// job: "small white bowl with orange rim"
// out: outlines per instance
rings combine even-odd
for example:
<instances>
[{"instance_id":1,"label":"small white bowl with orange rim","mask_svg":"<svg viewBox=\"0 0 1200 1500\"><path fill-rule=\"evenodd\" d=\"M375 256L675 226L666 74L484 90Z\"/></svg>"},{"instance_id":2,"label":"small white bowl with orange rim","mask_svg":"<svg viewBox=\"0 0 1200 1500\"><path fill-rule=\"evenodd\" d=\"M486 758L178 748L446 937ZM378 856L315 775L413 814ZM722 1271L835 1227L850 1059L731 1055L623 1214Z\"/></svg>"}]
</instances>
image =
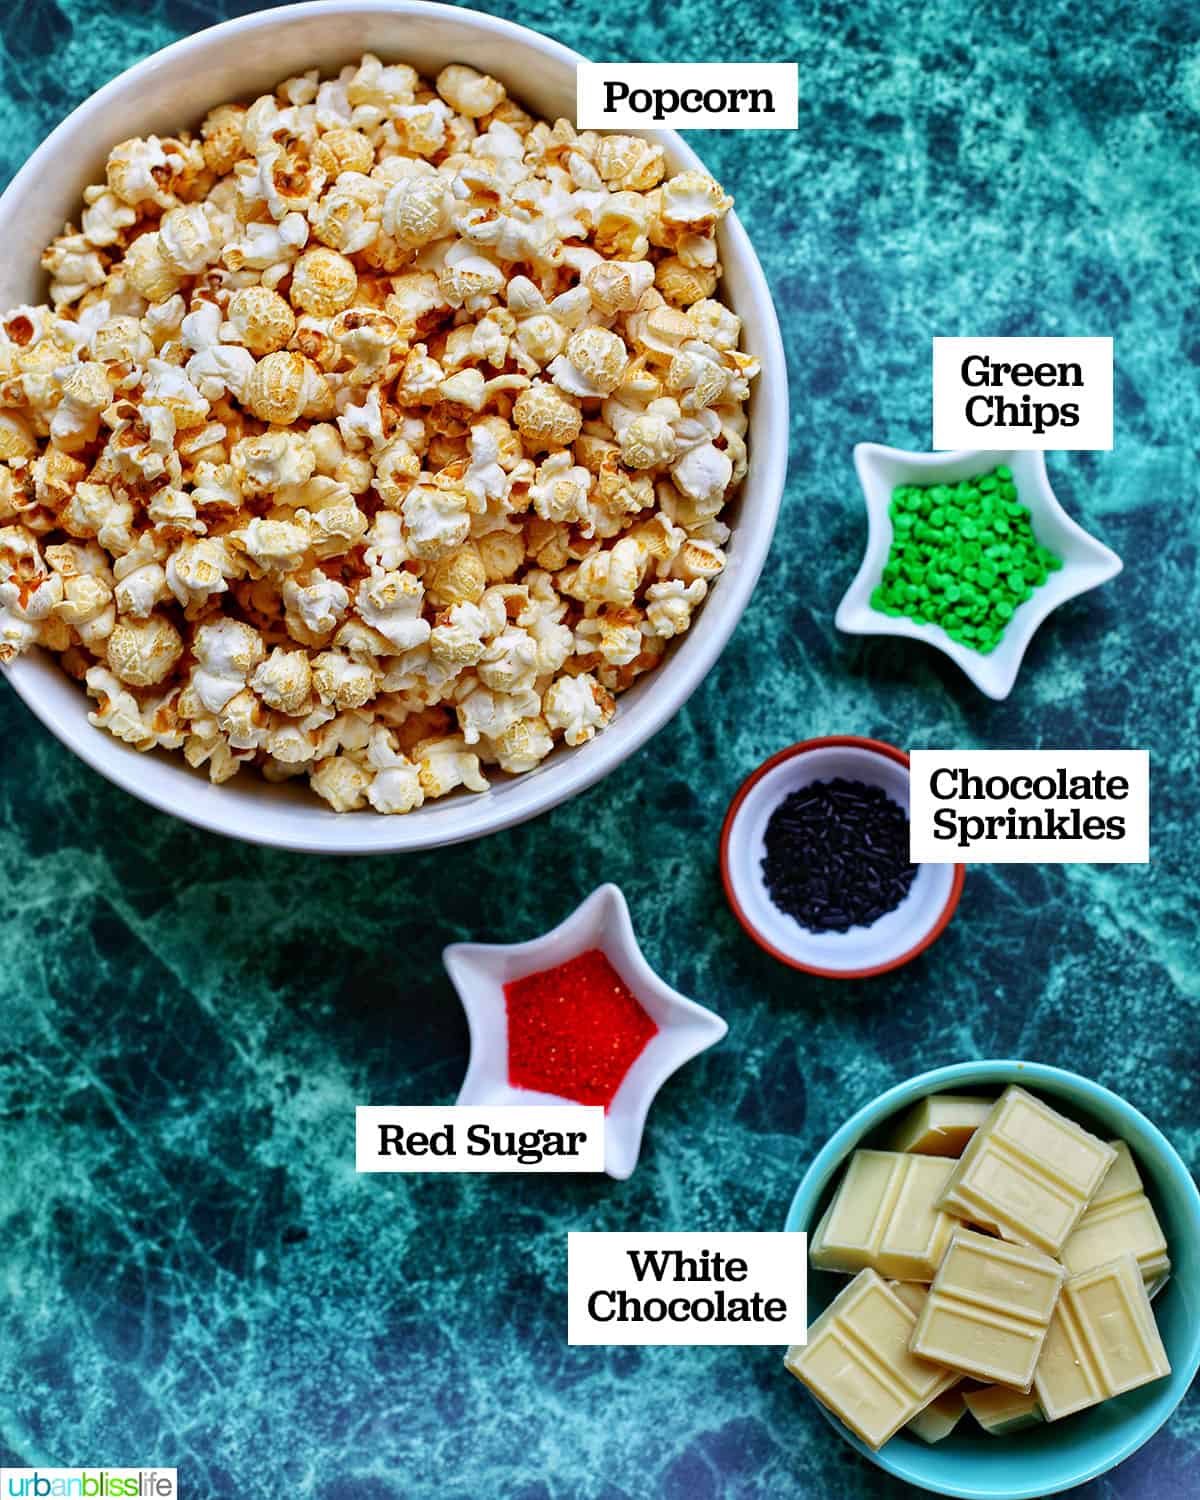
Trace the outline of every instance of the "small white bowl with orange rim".
<instances>
[{"instance_id":1,"label":"small white bowl with orange rim","mask_svg":"<svg viewBox=\"0 0 1200 1500\"><path fill-rule=\"evenodd\" d=\"M795 969L825 978L864 979L893 970L917 957L943 933L957 906L965 875L963 864L921 863L904 900L867 926L852 926L846 931L812 931L774 904L762 871L767 826L773 813L788 796L806 786L839 778L879 788L908 815L909 807L909 755L882 741L856 736L832 736L797 742L769 758L743 782L728 808L721 835L720 860L723 883L731 909L750 937L773 957Z\"/></svg>"}]
</instances>

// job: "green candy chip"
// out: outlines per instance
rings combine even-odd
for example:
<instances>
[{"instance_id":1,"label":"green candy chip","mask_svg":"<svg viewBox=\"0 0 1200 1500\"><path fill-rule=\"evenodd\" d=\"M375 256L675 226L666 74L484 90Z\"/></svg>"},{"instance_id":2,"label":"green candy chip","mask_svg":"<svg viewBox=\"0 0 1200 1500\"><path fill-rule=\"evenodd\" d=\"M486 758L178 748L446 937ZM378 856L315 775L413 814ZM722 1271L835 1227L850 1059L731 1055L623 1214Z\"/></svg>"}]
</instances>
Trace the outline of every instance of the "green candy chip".
<instances>
[{"instance_id":1,"label":"green candy chip","mask_svg":"<svg viewBox=\"0 0 1200 1500\"><path fill-rule=\"evenodd\" d=\"M1064 563L1037 540L1028 508L1020 504L1010 469L1002 464L989 472L951 485L902 485L894 488L889 506L894 538L879 583L870 596L871 607L884 615L937 625L953 639L984 655L994 650L1016 609Z\"/></svg>"}]
</instances>

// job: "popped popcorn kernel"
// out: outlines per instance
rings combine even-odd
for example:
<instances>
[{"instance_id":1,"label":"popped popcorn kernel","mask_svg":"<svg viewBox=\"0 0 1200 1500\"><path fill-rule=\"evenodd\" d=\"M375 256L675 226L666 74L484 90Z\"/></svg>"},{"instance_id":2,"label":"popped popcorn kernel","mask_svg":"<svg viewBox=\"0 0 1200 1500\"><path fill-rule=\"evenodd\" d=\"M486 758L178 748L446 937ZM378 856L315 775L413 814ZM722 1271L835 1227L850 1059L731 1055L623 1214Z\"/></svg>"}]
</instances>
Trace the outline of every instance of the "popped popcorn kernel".
<instances>
[{"instance_id":1,"label":"popped popcorn kernel","mask_svg":"<svg viewBox=\"0 0 1200 1500\"><path fill-rule=\"evenodd\" d=\"M365 806L371 779L369 772L348 755L337 755L321 761L310 774L310 786L338 813L354 811Z\"/></svg>"},{"instance_id":2,"label":"popped popcorn kernel","mask_svg":"<svg viewBox=\"0 0 1200 1500\"><path fill-rule=\"evenodd\" d=\"M205 166L218 177L229 173L242 153L242 134L246 111L243 106L226 103L209 112L201 125L202 147Z\"/></svg>"},{"instance_id":3,"label":"popped popcorn kernel","mask_svg":"<svg viewBox=\"0 0 1200 1500\"><path fill-rule=\"evenodd\" d=\"M231 449L229 469L235 508L240 506L243 499L275 495L278 491L303 485L314 473L316 457L303 432L282 428L273 428L256 436L240 439Z\"/></svg>"},{"instance_id":4,"label":"popped popcorn kernel","mask_svg":"<svg viewBox=\"0 0 1200 1500\"><path fill-rule=\"evenodd\" d=\"M589 292L593 303L605 317L635 311L644 294L654 283L655 267L648 261L625 262L611 260L597 262L584 273L583 284Z\"/></svg>"},{"instance_id":5,"label":"popped popcorn kernel","mask_svg":"<svg viewBox=\"0 0 1200 1500\"><path fill-rule=\"evenodd\" d=\"M658 191L657 211L652 222L652 237L655 243L675 248L685 235L708 236L733 205L733 198L724 193L719 184L703 171L691 169L669 179Z\"/></svg>"},{"instance_id":6,"label":"popped popcorn kernel","mask_svg":"<svg viewBox=\"0 0 1200 1500\"><path fill-rule=\"evenodd\" d=\"M426 572L426 588L431 601L435 606L444 607L464 602L477 603L482 598L487 581L485 568L477 547L469 542L437 560Z\"/></svg>"},{"instance_id":7,"label":"popped popcorn kernel","mask_svg":"<svg viewBox=\"0 0 1200 1500\"><path fill-rule=\"evenodd\" d=\"M440 72L436 81L438 92L451 107L462 115L473 118L488 114L497 108L506 95L505 88L495 79L462 64L451 64Z\"/></svg>"},{"instance_id":8,"label":"popped popcorn kernel","mask_svg":"<svg viewBox=\"0 0 1200 1500\"><path fill-rule=\"evenodd\" d=\"M135 697L111 673L98 666L93 666L86 672L87 691L98 700L96 709L88 714L89 721L94 727L105 728L116 737L141 749L152 749L153 741L142 721L140 707Z\"/></svg>"},{"instance_id":9,"label":"popped popcorn kernel","mask_svg":"<svg viewBox=\"0 0 1200 1500\"><path fill-rule=\"evenodd\" d=\"M706 596L707 584L703 577L698 577L686 585L681 579L651 584L647 591L648 604L646 614L648 623L656 636L668 638L684 633L689 627L693 613Z\"/></svg>"},{"instance_id":10,"label":"popped popcorn kernel","mask_svg":"<svg viewBox=\"0 0 1200 1500\"><path fill-rule=\"evenodd\" d=\"M111 633L116 619L112 579L93 572L63 572L63 598L53 609L51 613L73 630L88 649L98 650ZM55 565L49 554L56 549L50 548L47 553L48 560Z\"/></svg>"},{"instance_id":11,"label":"popped popcorn kernel","mask_svg":"<svg viewBox=\"0 0 1200 1500\"><path fill-rule=\"evenodd\" d=\"M151 303L164 302L176 293L183 283L184 273L177 270L165 253L160 233L153 231L139 236L127 249L123 263L123 272L131 287L141 296Z\"/></svg>"},{"instance_id":12,"label":"popped popcorn kernel","mask_svg":"<svg viewBox=\"0 0 1200 1500\"><path fill-rule=\"evenodd\" d=\"M443 796L460 786L480 793L488 789L488 783L482 774L478 756L468 750L465 740L460 736L448 736L440 739L420 741L414 748L412 755L417 765L420 784L426 797L433 798Z\"/></svg>"},{"instance_id":13,"label":"popped popcorn kernel","mask_svg":"<svg viewBox=\"0 0 1200 1500\"><path fill-rule=\"evenodd\" d=\"M370 804L377 812L395 814L409 812L423 804L425 794L420 779L418 768L408 757L399 751L395 735L383 726L376 726L371 732L366 759L368 765L375 773L367 793Z\"/></svg>"},{"instance_id":14,"label":"popped popcorn kernel","mask_svg":"<svg viewBox=\"0 0 1200 1500\"><path fill-rule=\"evenodd\" d=\"M227 591L229 578L239 576L240 566L226 537L207 537L186 542L170 555L164 570L166 585L179 604L190 612L205 604L212 598Z\"/></svg>"},{"instance_id":15,"label":"popped popcorn kernel","mask_svg":"<svg viewBox=\"0 0 1200 1500\"><path fill-rule=\"evenodd\" d=\"M51 277L50 295L53 305L57 308L77 301L92 289L103 285L106 278L104 263L84 234L69 234L60 237L43 254L42 265Z\"/></svg>"},{"instance_id":16,"label":"popped popcorn kernel","mask_svg":"<svg viewBox=\"0 0 1200 1500\"><path fill-rule=\"evenodd\" d=\"M87 205L81 215L81 232L88 244L101 248L106 248L117 243L124 231L137 222L137 210L122 202L113 192L94 186L85 190L84 198Z\"/></svg>"},{"instance_id":17,"label":"popped popcorn kernel","mask_svg":"<svg viewBox=\"0 0 1200 1500\"><path fill-rule=\"evenodd\" d=\"M662 148L636 137L621 135L609 135L601 138L596 148L595 165L600 177L611 189L645 191L658 185L665 174L665 162Z\"/></svg>"},{"instance_id":18,"label":"popped popcorn kernel","mask_svg":"<svg viewBox=\"0 0 1200 1500\"><path fill-rule=\"evenodd\" d=\"M406 571L379 572L360 583L356 597L356 610L363 622L378 632L399 654L420 645L430 638L432 626L421 615L425 589L420 579Z\"/></svg>"},{"instance_id":19,"label":"popped popcorn kernel","mask_svg":"<svg viewBox=\"0 0 1200 1500\"><path fill-rule=\"evenodd\" d=\"M0 463L8 464L15 460L21 462L33 456L37 451L37 443L28 422L18 411L0 411Z\"/></svg>"},{"instance_id":20,"label":"popped popcorn kernel","mask_svg":"<svg viewBox=\"0 0 1200 1500\"><path fill-rule=\"evenodd\" d=\"M105 365L95 361L83 361L64 367L59 379L60 403L50 422L50 437L58 447L66 450L79 449L95 441L99 430L100 414L110 403L112 393Z\"/></svg>"},{"instance_id":21,"label":"popped popcorn kernel","mask_svg":"<svg viewBox=\"0 0 1200 1500\"><path fill-rule=\"evenodd\" d=\"M243 345L254 355L259 357L284 350L297 328L295 314L288 303L278 292L259 285L252 285L235 291L228 304L225 325L221 330L223 338Z\"/></svg>"},{"instance_id":22,"label":"popped popcorn kernel","mask_svg":"<svg viewBox=\"0 0 1200 1500\"><path fill-rule=\"evenodd\" d=\"M416 249L442 237L450 227L451 197L449 186L439 172L413 172L403 177L390 188L383 202L381 212L381 227L403 251Z\"/></svg>"},{"instance_id":23,"label":"popped popcorn kernel","mask_svg":"<svg viewBox=\"0 0 1200 1500\"><path fill-rule=\"evenodd\" d=\"M535 768L553 749L554 741L545 718L539 714L532 717L519 719L510 724L503 732L488 742L488 749L502 770L510 774L522 774Z\"/></svg>"},{"instance_id":24,"label":"popped popcorn kernel","mask_svg":"<svg viewBox=\"0 0 1200 1500\"><path fill-rule=\"evenodd\" d=\"M349 306L357 290L358 274L352 262L336 250L321 246L304 252L297 261L293 272L290 295L292 305L317 317L327 317Z\"/></svg>"},{"instance_id":25,"label":"popped popcorn kernel","mask_svg":"<svg viewBox=\"0 0 1200 1500\"><path fill-rule=\"evenodd\" d=\"M422 483L411 489L401 505L407 540L413 555L418 558L435 561L451 553L465 542L470 532L469 495L465 490Z\"/></svg>"},{"instance_id":26,"label":"popped popcorn kernel","mask_svg":"<svg viewBox=\"0 0 1200 1500\"><path fill-rule=\"evenodd\" d=\"M284 714L293 716L305 712L309 706L312 691L313 677L310 661L305 650L288 650L283 647L277 647L256 669L250 681L251 689L270 707Z\"/></svg>"},{"instance_id":27,"label":"popped popcorn kernel","mask_svg":"<svg viewBox=\"0 0 1200 1500\"><path fill-rule=\"evenodd\" d=\"M312 661L312 684L322 701L341 710L361 708L373 698L378 690L379 678L377 671L369 662L354 660L343 651L327 650L318 654Z\"/></svg>"},{"instance_id":28,"label":"popped popcorn kernel","mask_svg":"<svg viewBox=\"0 0 1200 1500\"><path fill-rule=\"evenodd\" d=\"M368 137L358 130L343 127L327 130L321 135L312 148L312 160L325 171L329 180L333 181L344 172L368 175L374 166L375 152L372 143Z\"/></svg>"},{"instance_id":29,"label":"popped popcorn kernel","mask_svg":"<svg viewBox=\"0 0 1200 1500\"><path fill-rule=\"evenodd\" d=\"M241 238L227 244L222 253L224 264L232 273L261 272L261 283L272 290L290 273L293 263L308 241L309 225L302 213L288 213L279 224L252 221L245 224Z\"/></svg>"},{"instance_id":30,"label":"popped popcorn kernel","mask_svg":"<svg viewBox=\"0 0 1200 1500\"><path fill-rule=\"evenodd\" d=\"M311 544L309 528L299 520L289 521L267 517L254 517L242 528L229 534L229 545L244 556L254 575L260 577L265 573L288 573L298 568L308 553Z\"/></svg>"},{"instance_id":31,"label":"popped popcorn kernel","mask_svg":"<svg viewBox=\"0 0 1200 1500\"><path fill-rule=\"evenodd\" d=\"M87 690L90 722L142 751L177 751L219 785L247 767L273 782L301 776L334 811L403 815L442 795L489 789L484 767L517 776L604 730L625 691L690 624L725 565L725 505L747 470L746 405L758 362L739 348L741 321L719 298L718 227L733 201L705 171L670 173L663 149L632 134L605 135L531 117L492 76L452 63L430 84L407 65L368 54L329 80L303 70L249 104L218 104L193 135L132 137L115 145L70 223L44 251L48 301L0 316L0 662L40 644Z\"/></svg>"},{"instance_id":32,"label":"popped popcorn kernel","mask_svg":"<svg viewBox=\"0 0 1200 1500\"><path fill-rule=\"evenodd\" d=\"M317 375L314 366L302 355L292 351L277 351L267 355L257 363L245 387L244 400L248 410L259 420L286 427L296 422L312 402Z\"/></svg>"},{"instance_id":33,"label":"popped popcorn kernel","mask_svg":"<svg viewBox=\"0 0 1200 1500\"><path fill-rule=\"evenodd\" d=\"M688 309L688 317L697 338L712 347L722 351L735 350L740 336L741 321L733 311L709 296L691 305Z\"/></svg>"},{"instance_id":34,"label":"popped popcorn kernel","mask_svg":"<svg viewBox=\"0 0 1200 1500\"><path fill-rule=\"evenodd\" d=\"M58 510L68 502L76 486L84 480L87 470L83 462L58 448L50 448L31 465L34 482L34 494L39 503L53 510Z\"/></svg>"},{"instance_id":35,"label":"popped popcorn kernel","mask_svg":"<svg viewBox=\"0 0 1200 1500\"><path fill-rule=\"evenodd\" d=\"M589 495L593 484L593 476L584 466L571 464L571 452L561 450L548 456L538 468L529 492L534 512L544 520L556 523L587 523L590 519Z\"/></svg>"},{"instance_id":36,"label":"popped popcorn kernel","mask_svg":"<svg viewBox=\"0 0 1200 1500\"><path fill-rule=\"evenodd\" d=\"M119 619L108 636L105 654L109 668L120 681L133 686L146 687L160 683L169 673L182 654L183 642L175 626L164 616L152 614L144 620Z\"/></svg>"},{"instance_id":37,"label":"popped popcorn kernel","mask_svg":"<svg viewBox=\"0 0 1200 1500\"><path fill-rule=\"evenodd\" d=\"M192 645L196 665L190 680L200 703L209 713L217 714L244 686L248 676L266 654L259 634L246 622L226 617L197 628Z\"/></svg>"},{"instance_id":38,"label":"popped popcorn kernel","mask_svg":"<svg viewBox=\"0 0 1200 1500\"><path fill-rule=\"evenodd\" d=\"M158 235L158 252L173 270L187 276L196 276L220 259L221 245L220 229L215 216L202 204L190 204L170 209L160 220Z\"/></svg>"},{"instance_id":39,"label":"popped popcorn kernel","mask_svg":"<svg viewBox=\"0 0 1200 1500\"><path fill-rule=\"evenodd\" d=\"M169 186L176 165L157 136L152 135L146 139L134 138L116 145L110 152L105 168L108 186L118 199L134 207L152 204L164 209L171 207L175 200Z\"/></svg>"},{"instance_id":40,"label":"popped popcorn kernel","mask_svg":"<svg viewBox=\"0 0 1200 1500\"><path fill-rule=\"evenodd\" d=\"M691 266L677 256L669 256L656 264L654 285L672 307L689 308L694 304L710 297L720 279L718 266Z\"/></svg>"},{"instance_id":41,"label":"popped popcorn kernel","mask_svg":"<svg viewBox=\"0 0 1200 1500\"><path fill-rule=\"evenodd\" d=\"M552 386L538 382L522 391L513 406L513 421L520 434L535 449L562 448L570 445L579 434L582 423L582 414L579 408Z\"/></svg>"},{"instance_id":42,"label":"popped popcorn kernel","mask_svg":"<svg viewBox=\"0 0 1200 1500\"><path fill-rule=\"evenodd\" d=\"M562 731L567 744L577 746L587 742L610 720L615 710L615 704L610 694L588 672L575 677L560 677L550 686L543 701L544 720L550 729Z\"/></svg>"},{"instance_id":43,"label":"popped popcorn kernel","mask_svg":"<svg viewBox=\"0 0 1200 1500\"><path fill-rule=\"evenodd\" d=\"M316 569L306 576L294 575L285 578L281 593L286 612L284 623L291 638L308 647L324 645L347 613L350 603L350 594L343 584Z\"/></svg>"},{"instance_id":44,"label":"popped popcorn kernel","mask_svg":"<svg viewBox=\"0 0 1200 1500\"><path fill-rule=\"evenodd\" d=\"M556 384L573 396L583 398L607 396L620 384L628 356L626 346L618 334L598 326L589 326L574 333L567 342L565 352L551 363L549 371Z\"/></svg>"},{"instance_id":45,"label":"popped popcorn kernel","mask_svg":"<svg viewBox=\"0 0 1200 1500\"><path fill-rule=\"evenodd\" d=\"M520 533L497 530L478 537L476 544L487 582L491 583L512 578L517 574L526 556L525 542Z\"/></svg>"},{"instance_id":46,"label":"popped popcorn kernel","mask_svg":"<svg viewBox=\"0 0 1200 1500\"><path fill-rule=\"evenodd\" d=\"M676 454L677 442L672 423L665 414L647 411L633 419L622 431L620 441L621 460L629 469L640 470L656 468L671 463Z\"/></svg>"}]
</instances>

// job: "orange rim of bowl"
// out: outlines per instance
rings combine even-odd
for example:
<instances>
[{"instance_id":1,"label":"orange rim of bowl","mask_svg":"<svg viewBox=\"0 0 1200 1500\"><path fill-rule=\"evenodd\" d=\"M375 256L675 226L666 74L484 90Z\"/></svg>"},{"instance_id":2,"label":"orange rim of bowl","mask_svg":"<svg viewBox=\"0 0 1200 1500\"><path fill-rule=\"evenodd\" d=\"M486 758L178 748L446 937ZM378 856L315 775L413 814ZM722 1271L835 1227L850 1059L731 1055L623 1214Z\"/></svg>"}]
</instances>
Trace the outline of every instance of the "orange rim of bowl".
<instances>
[{"instance_id":1,"label":"orange rim of bowl","mask_svg":"<svg viewBox=\"0 0 1200 1500\"><path fill-rule=\"evenodd\" d=\"M914 946L885 963L854 970L831 969L802 962L774 945L750 920L738 899L731 874L729 852L733 826L740 808L753 787L777 766L790 759L816 749L839 747L851 747L864 749L891 760L910 770L910 759L907 753L885 742L858 736L826 736L798 742L772 755L747 777L732 799L723 823L720 841L720 863L722 880L729 905L741 926L756 944L773 957L793 969L824 978L852 980L874 977L905 965L934 943L949 923L957 907L965 878L965 864L956 864L948 898L935 923Z\"/></svg>"}]
</instances>

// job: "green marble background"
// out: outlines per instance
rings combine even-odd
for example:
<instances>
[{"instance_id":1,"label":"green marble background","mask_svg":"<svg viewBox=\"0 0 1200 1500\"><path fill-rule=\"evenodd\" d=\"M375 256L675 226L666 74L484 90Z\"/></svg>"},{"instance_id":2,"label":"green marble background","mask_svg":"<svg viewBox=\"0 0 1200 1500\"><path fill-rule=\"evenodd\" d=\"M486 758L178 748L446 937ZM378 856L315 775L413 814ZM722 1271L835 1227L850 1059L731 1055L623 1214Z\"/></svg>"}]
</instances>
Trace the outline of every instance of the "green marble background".
<instances>
[{"instance_id":1,"label":"green marble background","mask_svg":"<svg viewBox=\"0 0 1200 1500\"><path fill-rule=\"evenodd\" d=\"M770 1350L568 1349L563 1339L566 1229L777 1227L810 1156L849 1110L922 1067L973 1056L1020 1055L1069 1065L1118 1090L1157 1120L1193 1164L1197 1150L1197 768L1197 333L1190 306L1199 268L1200 12L1179 0L1011 5L994 0L832 0L777 10L761 0L555 0L500 9L598 57L799 59L802 101L796 133L699 135L694 143L733 192L773 284L791 360L792 476L772 558L744 624L686 713L588 795L508 835L418 858L325 862L222 842L147 809L77 764L0 686L0 1464L176 1464L192 1497L293 1495L325 1500L709 1500L910 1495L837 1441ZM1155 777L1151 866L973 869L954 924L931 954L896 975L858 986L816 982L778 968L744 938L724 905L715 866L718 825L733 788L759 760L797 737L862 732L903 744L1150 747ZM865 540L849 449L860 438L926 446L930 334L1114 334L1117 348L1118 449L1052 459L1052 478L1067 507L1127 559L1121 579L1064 609L1040 632L1011 701L992 705L936 653L838 637L831 617ZM622 885L649 958L670 981L728 1018L729 1039L663 1089L632 1180L355 1177L353 1105L453 1099L466 1063L466 1030L438 957L448 939L524 939L553 923L602 880ZM178 35L246 7L196 0L26 0L1 21L0 170L7 177L60 117L116 71ZM1141 1453L1081 1497L1195 1496L1200 1412L1193 1398Z\"/></svg>"}]
</instances>

